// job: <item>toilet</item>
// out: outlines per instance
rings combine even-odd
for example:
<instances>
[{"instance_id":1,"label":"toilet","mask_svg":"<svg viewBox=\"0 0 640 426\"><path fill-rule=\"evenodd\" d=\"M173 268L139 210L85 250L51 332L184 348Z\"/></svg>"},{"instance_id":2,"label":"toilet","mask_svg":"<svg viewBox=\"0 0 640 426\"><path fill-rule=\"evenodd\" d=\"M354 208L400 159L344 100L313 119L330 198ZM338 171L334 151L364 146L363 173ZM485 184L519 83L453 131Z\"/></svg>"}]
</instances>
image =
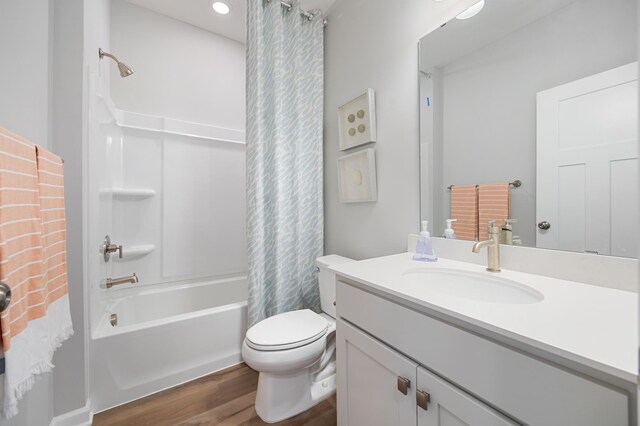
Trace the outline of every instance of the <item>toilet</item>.
<instances>
[{"instance_id":1,"label":"toilet","mask_svg":"<svg viewBox=\"0 0 640 426\"><path fill-rule=\"evenodd\" d=\"M334 273L328 267L353 260L335 255L329 255L316 259L322 312L319 314L307 309L282 313L263 320L253 326L247 331L242 350L243 359L250 367L259 372L259 378L255 406L256 411L262 420L268 423L274 423L294 416L312 407L332 395L336 388L335 347L335 318L336 314L335 299L336 286Z\"/></svg>"}]
</instances>

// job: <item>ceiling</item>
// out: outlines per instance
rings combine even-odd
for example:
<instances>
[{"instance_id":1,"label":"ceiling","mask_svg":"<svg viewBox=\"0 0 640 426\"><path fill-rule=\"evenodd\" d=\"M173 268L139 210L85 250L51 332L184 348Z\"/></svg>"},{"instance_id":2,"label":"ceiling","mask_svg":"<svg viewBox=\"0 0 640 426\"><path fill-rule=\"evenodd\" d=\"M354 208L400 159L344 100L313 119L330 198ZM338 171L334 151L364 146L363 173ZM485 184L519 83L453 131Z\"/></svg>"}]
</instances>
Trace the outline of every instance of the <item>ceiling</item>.
<instances>
[{"instance_id":1,"label":"ceiling","mask_svg":"<svg viewBox=\"0 0 640 426\"><path fill-rule=\"evenodd\" d=\"M224 0L229 6L231 10L228 15L221 15L214 12L211 7L212 0L124 0L128 2L190 24L214 33L242 42L245 38L245 26L246 0ZM322 9L325 13L336 0L301 0L301 7L305 10Z\"/></svg>"}]
</instances>

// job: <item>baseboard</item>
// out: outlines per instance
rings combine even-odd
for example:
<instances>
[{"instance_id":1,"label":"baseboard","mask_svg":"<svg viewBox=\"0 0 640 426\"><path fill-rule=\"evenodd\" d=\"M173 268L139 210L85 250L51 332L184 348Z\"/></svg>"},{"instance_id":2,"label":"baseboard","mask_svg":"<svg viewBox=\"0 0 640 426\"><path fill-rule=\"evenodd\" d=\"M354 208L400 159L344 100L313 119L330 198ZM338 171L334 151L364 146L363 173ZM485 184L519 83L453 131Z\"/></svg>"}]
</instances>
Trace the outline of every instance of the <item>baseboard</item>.
<instances>
[{"instance_id":1,"label":"baseboard","mask_svg":"<svg viewBox=\"0 0 640 426\"><path fill-rule=\"evenodd\" d=\"M88 401L85 406L79 409L69 412L60 415L53 418L49 426L91 426L93 421L93 414L90 408L90 404Z\"/></svg>"}]
</instances>

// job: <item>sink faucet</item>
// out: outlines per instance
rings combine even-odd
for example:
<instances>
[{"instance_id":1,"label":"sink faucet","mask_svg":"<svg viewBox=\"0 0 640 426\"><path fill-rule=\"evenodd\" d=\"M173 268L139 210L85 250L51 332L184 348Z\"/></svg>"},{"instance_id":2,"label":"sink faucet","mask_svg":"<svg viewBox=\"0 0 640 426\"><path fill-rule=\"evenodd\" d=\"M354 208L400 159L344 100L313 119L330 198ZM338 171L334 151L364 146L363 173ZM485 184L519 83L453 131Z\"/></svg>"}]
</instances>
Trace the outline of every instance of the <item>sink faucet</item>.
<instances>
[{"instance_id":1,"label":"sink faucet","mask_svg":"<svg viewBox=\"0 0 640 426\"><path fill-rule=\"evenodd\" d=\"M476 242L471 250L475 253L479 253L482 248L487 248L488 262L487 271L494 272L500 272L500 250L501 228L496 225L496 221L490 221L488 231L489 239L485 241Z\"/></svg>"}]
</instances>

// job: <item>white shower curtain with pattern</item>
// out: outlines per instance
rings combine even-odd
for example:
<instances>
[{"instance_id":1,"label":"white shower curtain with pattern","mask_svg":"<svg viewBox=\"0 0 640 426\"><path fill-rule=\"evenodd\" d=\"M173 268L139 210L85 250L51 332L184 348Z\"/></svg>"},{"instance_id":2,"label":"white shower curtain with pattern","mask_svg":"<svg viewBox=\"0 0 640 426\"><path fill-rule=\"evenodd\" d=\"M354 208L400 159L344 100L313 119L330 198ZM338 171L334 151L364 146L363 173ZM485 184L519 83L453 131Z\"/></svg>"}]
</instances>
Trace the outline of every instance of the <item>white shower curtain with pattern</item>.
<instances>
[{"instance_id":1,"label":"white shower curtain with pattern","mask_svg":"<svg viewBox=\"0 0 640 426\"><path fill-rule=\"evenodd\" d=\"M247 59L247 212L249 291L248 326L268 317L283 312L306 308L319 312L320 308L318 282L314 261L323 251L323 23L319 11L314 11L315 18L311 21L300 14L299 0L292 0L290 12L277 0L249 0L247 4L247 35L246 39Z\"/></svg>"}]
</instances>

